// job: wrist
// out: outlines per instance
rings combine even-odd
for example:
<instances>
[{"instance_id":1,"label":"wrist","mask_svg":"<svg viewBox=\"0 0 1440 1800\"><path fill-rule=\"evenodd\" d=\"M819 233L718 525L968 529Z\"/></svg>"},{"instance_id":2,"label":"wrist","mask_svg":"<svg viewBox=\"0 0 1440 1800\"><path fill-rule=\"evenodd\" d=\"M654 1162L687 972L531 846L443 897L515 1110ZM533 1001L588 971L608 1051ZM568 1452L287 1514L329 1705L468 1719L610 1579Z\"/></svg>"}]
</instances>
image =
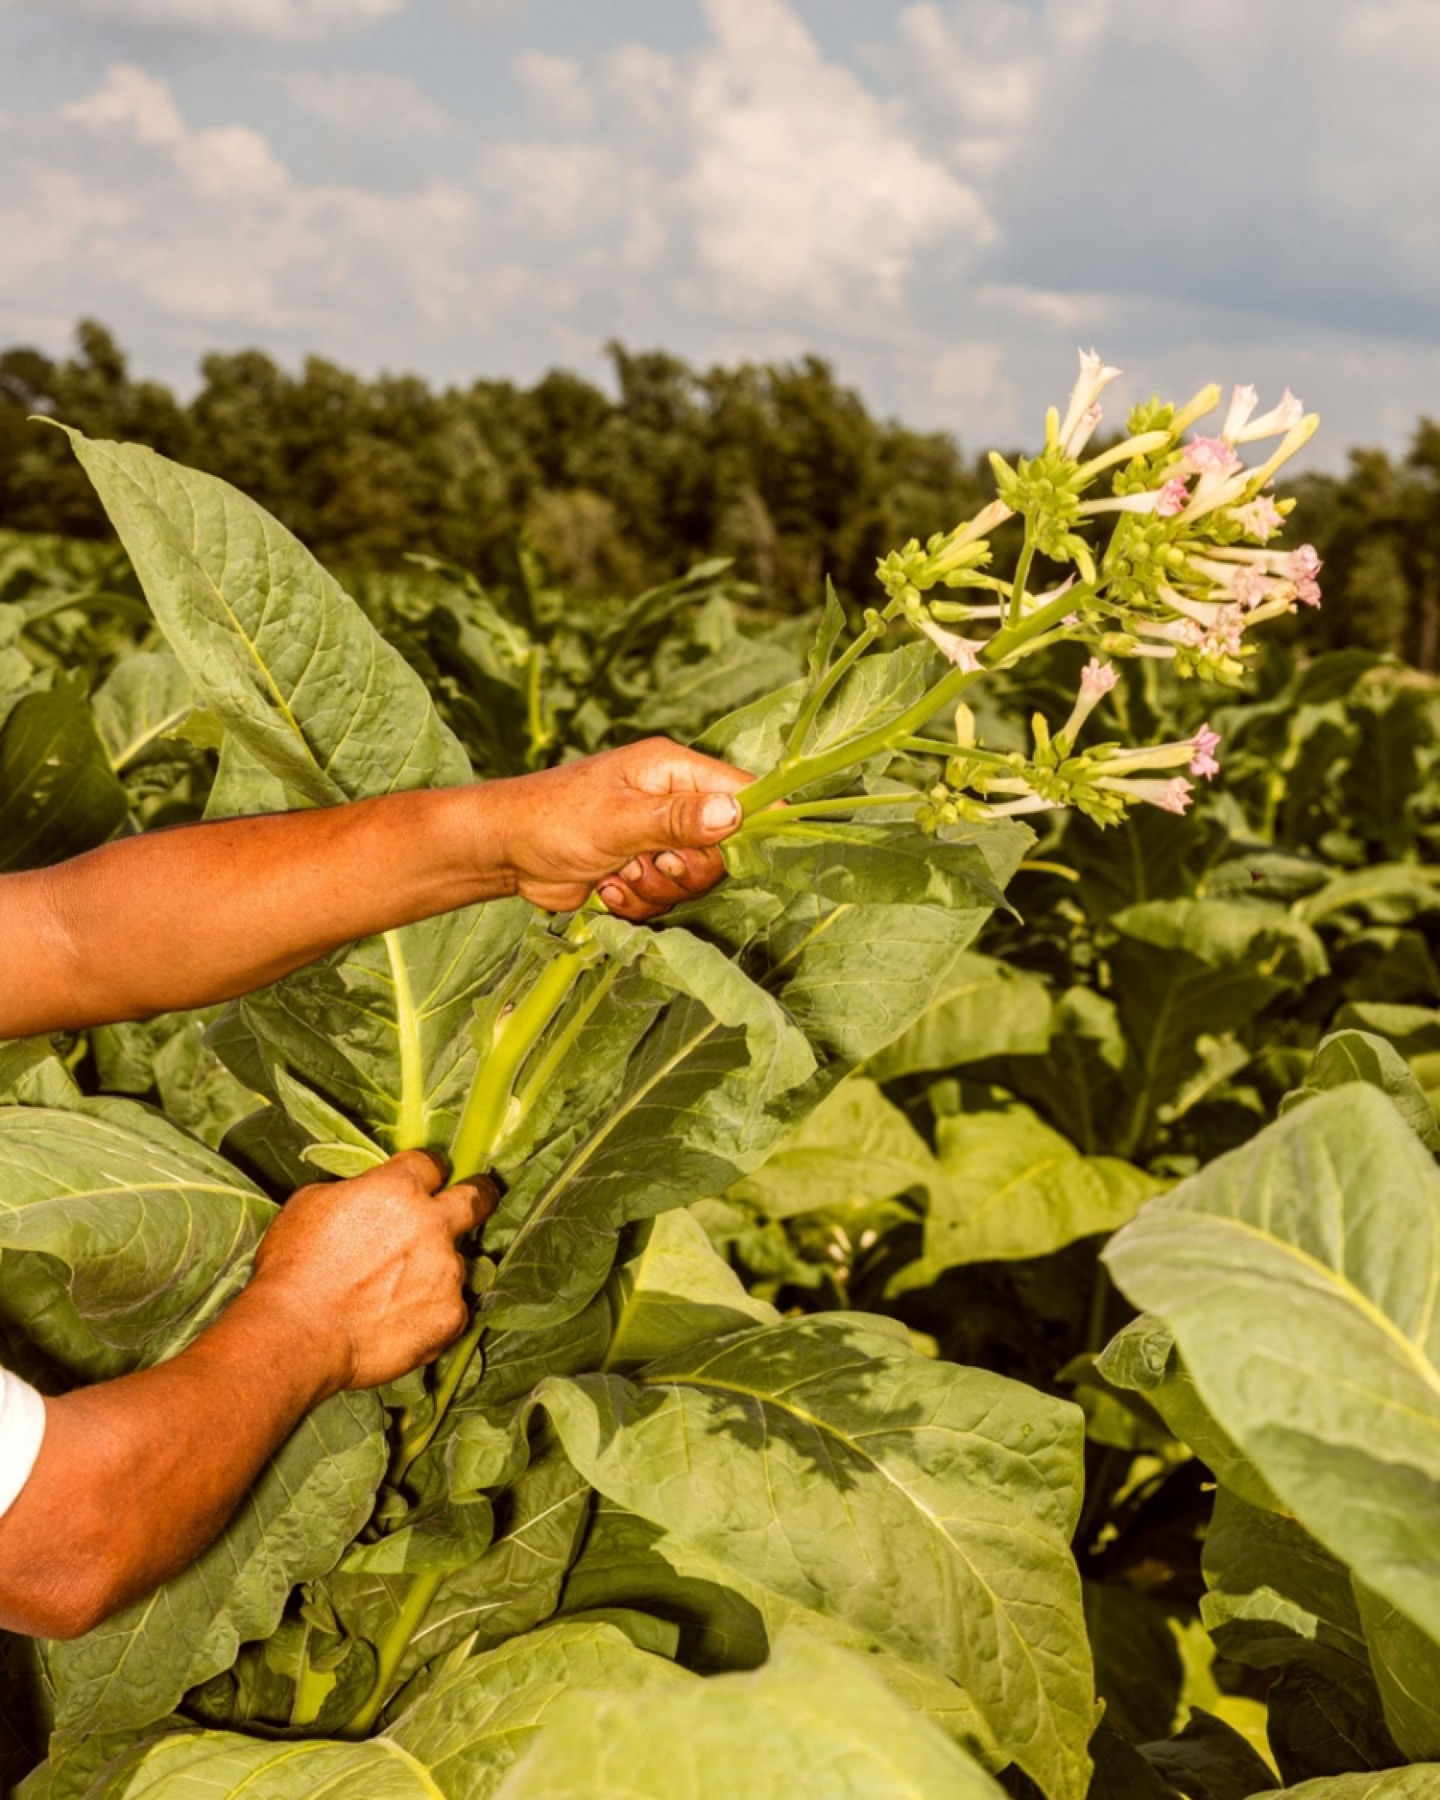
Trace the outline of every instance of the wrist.
<instances>
[{"instance_id":1,"label":"wrist","mask_svg":"<svg viewBox=\"0 0 1440 1800\"><path fill-rule=\"evenodd\" d=\"M460 881L464 884L467 904L515 895L519 890L524 807L522 798L525 776L484 781L462 789L447 790L444 799L453 802L452 852Z\"/></svg>"},{"instance_id":2,"label":"wrist","mask_svg":"<svg viewBox=\"0 0 1440 1800\"><path fill-rule=\"evenodd\" d=\"M356 1358L349 1331L336 1320L324 1298L309 1291L283 1269L261 1269L254 1276L195 1349L213 1337L244 1340L242 1352L260 1358L296 1388L294 1399L305 1411L353 1385Z\"/></svg>"}]
</instances>

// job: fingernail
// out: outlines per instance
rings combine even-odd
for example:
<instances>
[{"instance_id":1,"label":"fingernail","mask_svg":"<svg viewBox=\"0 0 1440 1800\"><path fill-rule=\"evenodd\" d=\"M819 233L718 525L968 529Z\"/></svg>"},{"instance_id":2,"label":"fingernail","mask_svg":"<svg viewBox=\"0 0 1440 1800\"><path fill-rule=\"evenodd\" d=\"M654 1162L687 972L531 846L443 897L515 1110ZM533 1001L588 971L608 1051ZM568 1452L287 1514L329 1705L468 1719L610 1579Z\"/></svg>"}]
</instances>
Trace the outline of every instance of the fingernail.
<instances>
[{"instance_id":1,"label":"fingernail","mask_svg":"<svg viewBox=\"0 0 1440 1800\"><path fill-rule=\"evenodd\" d=\"M706 829L712 831L723 830L737 824L740 815L738 803L731 797L723 795L712 795L705 800L701 810L701 821Z\"/></svg>"},{"instance_id":2,"label":"fingernail","mask_svg":"<svg viewBox=\"0 0 1440 1800\"><path fill-rule=\"evenodd\" d=\"M617 884L611 883L599 887L599 896L606 907L613 911L623 904L623 891Z\"/></svg>"},{"instance_id":3,"label":"fingernail","mask_svg":"<svg viewBox=\"0 0 1440 1800\"><path fill-rule=\"evenodd\" d=\"M634 858L621 869L620 873L621 879L632 883L640 878L643 871L643 866L639 858Z\"/></svg>"},{"instance_id":4,"label":"fingernail","mask_svg":"<svg viewBox=\"0 0 1440 1800\"><path fill-rule=\"evenodd\" d=\"M685 875L685 865L681 857L670 851L665 851L655 856L655 866L659 871L667 876L678 879Z\"/></svg>"}]
</instances>

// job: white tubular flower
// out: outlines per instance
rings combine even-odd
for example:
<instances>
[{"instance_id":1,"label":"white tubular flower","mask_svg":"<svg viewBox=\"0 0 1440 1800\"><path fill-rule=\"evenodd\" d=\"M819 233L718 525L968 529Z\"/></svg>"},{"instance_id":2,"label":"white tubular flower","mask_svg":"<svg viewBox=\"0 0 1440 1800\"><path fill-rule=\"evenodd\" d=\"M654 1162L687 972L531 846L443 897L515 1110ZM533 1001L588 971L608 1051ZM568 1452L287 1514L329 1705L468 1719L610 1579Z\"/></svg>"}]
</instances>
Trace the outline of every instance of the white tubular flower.
<instances>
[{"instance_id":1,"label":"white tubular flower","mask_svg":"<svg viewBox=\"0 0 1440 1800\"><path fill-rule=\"evenodd\" d=\"M1068 455L1077 459L1089 443L1103 418L1103 409L1097 404L1091 406L1084 414L1068 440L1063 440L1060 447Z\"/></svg>"},{"instance_id":2,"label":"white tubular flower","mask_svg":"<svg viewBox=\"0 0 1440 1800\"><path fill-rule=\"evenodd\" d=\"M1229 409L1220 435L1225 442L1232 444L1238 441L1258 403L1258 391L1253 385L1238 386L1234 388Z\"/></svg>"},{"instance_id":3,"label":"white tubular flower","mask_svg":"<svg viewBox=\"0 0 1440 1800\"><path fill-rule=\"evenodd\" d=\"M1164 487L1156 490L1130 495L1080 502L1080 512L1089 515L1111 513L1150 514L1161 513L1162 504L1167 502L1171 483Z\"/></svg>"},{"instance_id":4,"label":"white tubular flower","mask_svg":"<svg viewBox=\"0 0 1440 1800\"><path fill-rule=\"evenodd\" d=\"M1286 434L1280 445L1267 462L1251 473L1246 484L1257 494L1268 485L1277 471L1306 445L1319 427L1320 415L1312 413L1304 416Z\"/></svg>"},{"instance_id":5,"label":"white tubular flower","mask_svg":"<svg viewBox=\"0 0 1440 1800\"><path fill-rule=\"evenodd\" d=\"M1303 404L1287 387L1280 402L1269 412L1256 419L1250 419L1248 413L1231 440L1237 443L1249 443L1286 433L1301 423L1305 416ZM1226 437L1230 436L1227 420Z\"/></svg>"},{"instance_id":6,"label":"white tubular flower","mask_svg":"<svg viewBox=\"0 0 1440 1800\"><path fill-rule=\"evenodd\" d=\"M1083 726L1097 705L1116 685L1119 676L1113 665L1092 657L1082 673L1079 693L1071 713L1058 735L1066 738L1073 744Z\"/></svg>"},{"instance_id":7,"label":"white tubular flower","mask_svg":"<svg viewBox=\"0 0 1440 1800\"><path fill-rule=\"evenodd\" d=\"M985 647L983 641L966 639L948 631L928 619L917 620L918 627L952 665L969 673L979 672L981 666L978 653Z\"/></svg>"},{"instance_id":8,"label":"white tubular flower","mask_svg":"<svg viewBox=\"0 0 1440 1800\"><path fill-rule=\"evenodd\" d=\"M989 503L970 521L955 532L930 564L930 574L937 577L943 575L948 569L965 564L973 546L990 532L1013 516L1013 509L998 499Z\"/></svg>"},{"instance_id":9,"label":"white tubular flower","mask_svg":"<svg viewBox=\"0 0 1440 1800\"><path fill-rule=\"evenodd\" d=\"M1067 449L1073 436L1081 427L1087 415L1096 405L1102 392L1110 383L1121 375L1121 370L1103 364L1097 352L1093 350L1088 353L1079 351L1080 372L1070 397L1065 414L1059 429L1058 440L1061 446Z\"/></svg>"},{"instance_id":10,"label":"white tubular flower","mask_svg":"<svg viewBox=\"0 0 1440 1800\"><path fill-rule=\"evenodd\" d=\"M1059 803L1044 800L1038 796L1032 795L1026 798L988 807L988 817L995 818L1021 815L1046 810L1058 809Z\"/></svg>"},{"instance_id":11,"label":"white tubular flower","mask_svg":"<svg viewBox=\"0 0 1440 1800\"><path fill-rule=\"evenodd\" d=\"M1169 432L1155 431L1127 439L1078 468L1077 477L1083 481L1089 481L1103 471L1120 463L1148 454L1167 445L1170 439Z\"/></svg>"},{"instance_id":12,"label":"white tubular flower","mask_svg":"<svg viewBox=\"0 0 1440 1800\"><path fill-rule=\"evenodd\" d=\"M1167 781L1102 777L1094 783L1100 789L1121 794L1133 800L1142 802L1176 814L1184 814L1192 802L1193 784L1183 777L1177 777Z\"/></svg>"}]
</instances>

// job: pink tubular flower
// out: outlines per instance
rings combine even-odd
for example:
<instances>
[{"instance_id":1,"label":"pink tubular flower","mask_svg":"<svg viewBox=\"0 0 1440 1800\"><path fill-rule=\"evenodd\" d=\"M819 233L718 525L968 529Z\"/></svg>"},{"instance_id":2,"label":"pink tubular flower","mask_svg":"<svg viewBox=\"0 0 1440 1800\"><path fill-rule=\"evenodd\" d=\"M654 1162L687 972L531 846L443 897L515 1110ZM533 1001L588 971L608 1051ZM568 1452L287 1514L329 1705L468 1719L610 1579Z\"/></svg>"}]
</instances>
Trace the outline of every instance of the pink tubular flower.
<instances>
[{"instance_id":1,"label":"pink tubular flower","mask_svg":"<svg viewBox=\"0 0 1440 1800\"><path fill-rule=\"evenodd\" d=\"M1283 527L1284 519L1272 496L1262 495L1237 510L1234 516L1245 533L1263 544Z\"/></svg>"},{"instance_id":2,"label":"pink tubular flower","mask_svg":"<svg viewBox=\"0 0 1440 1800\"><path fill-rule=\"evenodd\" d=\"M1165 518L1175 517L1183 510L1190 497L1187 482L1183 477L1175 477L1165 483L1161 489L1154 509L1158 516Z\"/></svg>"},{"instance_id":3,"label":"pink tubular flower","mask_svg":"<svg viewBox=\"0 0 1440 1800\"><path fill-rule=\"evenodd\" d=\"M1073 744L1083 726L1102 698L1114 689L1118 678L1117 672L1113 666L1092 656L1082 673L1079 692L1071 713L1059 735Z\"/></svg>"},{"instance_id":4,"label":"pink tubular flower","mask_svg":"<svg viewBox=\"0 0 1440 1800\"><path fill-rule=\"evenodd\" d=\"M1177 777L1167 782L1142 785L1155 787L1157 791L1152 794L1146 794L1139 796L1148 803L1175 814L1183 815L1190 805L1193 791L1191 783L1183 777Z\"/></svg>"},{"instance_id":5,"label":"pink tubular flower","mask_svg":"<svg viewBox=\"0 0 1440 1800\"><path fill-rule=\"evenodd\" d=\"M1286 572L1292 580L1298 582L1305 580L1313 581L1323 567L1323 563L1313 545L1304 545L1289 555L1286 564Z\"/></svg>"},{"instance_id":6,"label":"pink tubular flower","mask_svg":"<svg viewBox=\"0 0 1440 1800\"><path fill-rule=\"evenodd\" d=\"M1195 754L1189 765L1189 772L1193 775L1207 779L1212 777L1219 771L1219 764L1214 754L1221 740L1219 735L1205 723L1197 732L1191 741Z\"/></svg>"},{"instance_id":7,"label":"pink tubular flower","mask_svg":"<svg viewBox=\"0 0 1440 1800\"><path fill-rule=\"evenodd\" d=\"M1317 581L1308 577L1303 577L1295 582L1297 598L1301 603L1318 609L1321 605L1322 591Z\"/></svg>"},{"instance_id":8,"label":"pink tubular flower","mask_svg":"<svg viewBox=\"0 0 1440 1800\"><path fill-rule=\"evenodd\" d=\"M1236 472L1241 466L1241 461L1232 445L1220 438L1196 437L1184 446L1183 454L1186 462L1193 471L1203 474L1212 473L1226 475Z\"/></svg>"},{"instance_id":9,"label":"pink tubular flower","mask_svg":"<svg viewBox=\"0 0 1440 1800\"><path fill-rule=\"evenodd\" d=\"M950 632L929 620L921 620L918 628L954 666L970 673L977 672L981 666L977 655L984 646L982 641L967 639Z\"/></svg>"}]
</instances>

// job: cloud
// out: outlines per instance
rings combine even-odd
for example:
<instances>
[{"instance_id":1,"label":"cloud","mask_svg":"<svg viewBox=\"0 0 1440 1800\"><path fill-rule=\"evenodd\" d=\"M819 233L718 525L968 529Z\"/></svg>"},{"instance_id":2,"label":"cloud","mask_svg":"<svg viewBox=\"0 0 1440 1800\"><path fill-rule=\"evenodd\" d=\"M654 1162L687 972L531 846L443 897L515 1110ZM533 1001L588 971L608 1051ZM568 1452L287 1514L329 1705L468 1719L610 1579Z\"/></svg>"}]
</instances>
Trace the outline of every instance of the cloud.
<instances>
[{"instance_id":1,"label":"cloud","mask_svg":"<svg viewBox=\"0 0 1440 1800\"><path fill-rule=\"evenodd\" d=\"M973 191L911 138L901 117L872 96L850 69L825 60L798 18L779 0L706 0L705 10L716 44L696 68L688 98L695 153L687 184L701 259L725 283L735 304L772 304L798 298L826 309L839 289L859 287L890 303L897 301L912 258L925 243L954 231L981 245L995 236L994 223Z\"/></svg>"},{"instance_id":2,"label":"cloud","mask_svg":"<svg viewBox=\"0 0 1440 1800\"><path fill-rule=\"evenodd\" d=\"M282 77L282 84L294 103L338 130L391 140L448 135L456 129L456 121L414 81L403 74L355 70L295 70Z\"/></svg>"},{"instance_id":3,"label":"cloud","mask_svg":"<svg viewBox=\"0 0 1440 1800\"><path fill-rule=\"evenodd\" d=\"M591 365L607 337L666 345L698 359L828 353L878 406L982 440L1016 441L1069 386L1076 343L1092 341L1135 372L1133 395L1235 379L1295 388L1333 417L1330 457L1348 437L1397 436L1418 410L1440 406L1440 115L1428 100L1440 75L1440 9L1427 0L1358 0L1321 33L1310 0L1213 0L1204 8L1157 8L1151 0L917 0L872 12L874 40L845 55L807 30L797 0L702 0L700 38L683 48L611 36L565 57L529 42L510 64L511 92L483 114L447 115L413 78L420 61L380 74L305 71L282 50L265 52L295 102L338 126L410 141L373 187L329 178L348 150L291 169L241 112L188 116L167 84L131 59L57 114L0 114L0 339L53 314L52 344L82 310L100 314L172 377L217 338L461 376L485 369L532 373L557 359ZM414 0L50 0L51 12L247 29L290 37L397 14ZM493 22L526 0L431 0L414 41L463 59L476 42L456 21Z\"/></svg>"},{"instance_id":4,"label":"cloud","mask_svg":"<svg viewBox=\"0 0 1440 1800\"><path fill-rule=\"evenodd\" d=\"M412 0L46 0L45 12L108 23L212 33L247 35L285 41L316 39L373 26L406 10ZM31 0L0 0L0 10L25 7Z\"/></svg>"},{"instance_id":5,"label":"cloud","mask_svg":"<svg viewBox=\"0 0 1440 1800\"><path fill-rule=\"evenodd\" d=\"M573 59L537 51L525 51L514 60L513 69L537 127L579 132L591 125L595 115L595 102L588 83L579 63Z\"/></svg>"}]
</instances>

